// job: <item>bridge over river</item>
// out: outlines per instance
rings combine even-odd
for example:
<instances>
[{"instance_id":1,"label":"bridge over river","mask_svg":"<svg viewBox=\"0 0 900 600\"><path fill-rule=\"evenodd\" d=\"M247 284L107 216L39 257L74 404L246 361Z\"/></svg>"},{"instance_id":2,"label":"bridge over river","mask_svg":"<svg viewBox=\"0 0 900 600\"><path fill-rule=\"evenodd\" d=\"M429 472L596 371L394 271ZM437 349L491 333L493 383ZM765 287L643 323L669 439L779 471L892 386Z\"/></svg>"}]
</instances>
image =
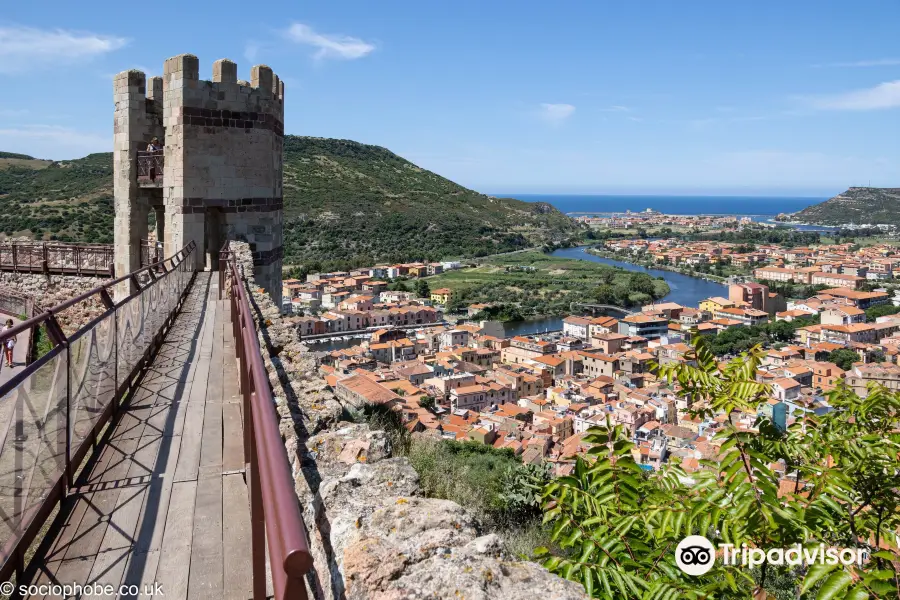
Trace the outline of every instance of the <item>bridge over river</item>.
<instances>
[{"instance_id":1,"label":"bridge over river","mask_svg":"<svg viewBox=\"0 0 900 600\"><path fill-rule=\"evenodd\" d=\"M0 581L39 584L83 584L142 585L157 582L168 598L307 598L304 576L312 568L305 530L261 354L245 282L233 256L223 250L219 273L194 271L187 266L195 249L193 242L172 257L115 279L0 334L0 341L33 327L45 327L55 346L0 387ZM64 334L54 316L74 304L100 298L107 311L71 335ZM136 291L119 301L113 301L115 287L128 284Z\"/></svg>"}]
</instances>

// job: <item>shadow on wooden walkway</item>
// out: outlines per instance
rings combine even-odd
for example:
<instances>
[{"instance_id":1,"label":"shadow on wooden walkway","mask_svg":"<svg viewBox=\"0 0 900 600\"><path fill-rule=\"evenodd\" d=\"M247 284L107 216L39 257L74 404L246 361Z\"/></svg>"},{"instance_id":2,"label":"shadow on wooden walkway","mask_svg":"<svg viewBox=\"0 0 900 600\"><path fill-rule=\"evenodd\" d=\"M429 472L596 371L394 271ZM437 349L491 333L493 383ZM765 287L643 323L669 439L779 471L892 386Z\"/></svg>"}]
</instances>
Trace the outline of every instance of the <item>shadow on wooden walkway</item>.
<instances>
[{"instance_id":1,"label":"shadow on wooden walkway","mask_svg":"<svg viewBox=\"0 0 900 600\"><path fill-rule=\"evenodd\" d=\"M33 561L28 580L33 584L88 584L137 585L142 594L119 594L119 598L150 597L144 592L158 583L165 598L251 598L250 517L244 466L241 403L228 300L218 300L218 276L199 272L182 310L135 394L127 401L95 460L84 469L67 499L60 526L45 539Z\"/></svg>"}]
</instances>

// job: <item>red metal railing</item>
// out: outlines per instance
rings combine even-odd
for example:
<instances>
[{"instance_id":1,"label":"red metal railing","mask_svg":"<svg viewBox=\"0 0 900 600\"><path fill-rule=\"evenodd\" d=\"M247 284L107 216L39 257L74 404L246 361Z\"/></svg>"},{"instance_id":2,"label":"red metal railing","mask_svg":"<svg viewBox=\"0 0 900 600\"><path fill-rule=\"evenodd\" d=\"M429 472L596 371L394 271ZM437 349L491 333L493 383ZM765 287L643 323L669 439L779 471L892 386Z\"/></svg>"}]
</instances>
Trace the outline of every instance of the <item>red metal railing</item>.
<instances>
[{"instance_id":1,"label":"red metal railing","mask_svg":"<svg viewBox=\"0 0 900 600\"><path fill-rule=\"evenodd\" d=\"M275 600L307 599L304 576L312 567L312 558L289 463L279 428L279 421L265 368L243 276L233 254L223 250L220 254L220 282L230 279L231 316L240 375L240 387L243 401L244 427L244 444L247 480L250 487L252 560L253 568L253 596L255 600L266 599L266 553L264 545L267 540Z\"/></svg>"},{"instance_id":2,"label":"red metal railing","mask_svg":"<svg viewBox=\"0 0 900 600\"><path fill-rule=\"evenodd\" d=\"M137 179L140 185L147 186L161 186L163 181L164 159L164 151L160 150L156 151L137 151Z\"/></svg>"},{"instance_id":3,"label":"red metal railing","mask_svg":"<svg viewBox=\"0 0 900 600\"><path fill-rule=\"evenodd\" d=\"M140 264L143 266L158 262L163 259L163 251L164 247L163 242L147 240L141 240L141 251Z\"/></svg>"},{"instance_id":4,"label":"red metal railing","mask_svg":"<svg viewBox=\"0 0 900 600\"><path fill-rule=\"evenodd\" d=\"M42 328L53 343L53 348L0 386L0 580L8 580L14 571L19 582L25 567L25 553L58 503L63 501L72 485L78 467L91 449L96 447L102 431L125 395L131 392L141 372L149 362L175 318L194 274L186 259L196 248L192 242L174 256L97 287L0 333L0 344L21 333ZM74 305L99 298L106 310L70 336L64 334L56 316ZM127 285L135 291L117 304L108 290L117 285Z\"/></svg>"},{"instance_id":5,"label":"red metal railing","mask_svg":"<svg viewBox=\"0 0 900 600\"><path fill-rule=\"evenodd\" d=\"M0 243L0 271L31 273L82 275L98 275L106 277L114 277L114 247L109 244L70 244L55 242L41 242L18 241Z\"/></svg>"}]
</instances>

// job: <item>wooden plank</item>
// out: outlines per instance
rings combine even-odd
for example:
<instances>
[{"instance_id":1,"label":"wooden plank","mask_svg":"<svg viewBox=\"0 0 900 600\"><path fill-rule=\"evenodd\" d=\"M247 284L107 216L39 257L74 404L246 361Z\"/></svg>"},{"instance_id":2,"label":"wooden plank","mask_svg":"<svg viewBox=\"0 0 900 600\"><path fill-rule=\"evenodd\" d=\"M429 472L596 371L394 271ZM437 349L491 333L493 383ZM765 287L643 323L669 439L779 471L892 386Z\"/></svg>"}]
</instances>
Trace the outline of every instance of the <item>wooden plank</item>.
<instances>
[{"instance_id":1,"label":"wooden plank","mask_svg":"<svg viewBox=\"0 0 900 600\"><path fill-rule=\"evenodd\" d=\"M227 473L236 470L243 469L245 465L243 450L243 429L239 404L228 403L223 405L223 471Z\"/></svg>"},{"instance_id":2,"label":"wooden plank","mask_svg":"<svg viewBox=\"0 0 900 600\"><path fill-rule=\"evenodd\" d=\"M223 458L223 405L215 403L206 404L203 425L200 464L200 471L219 478L222 472Z\"/></svg>"},{"instance_id":3,"label":"wooden plank","mask_svg":"<svg viewBox=\"0 0 900 600\"><path fill-rule=\"evenodd\" d=\"M190 556L189 599L200 598L220 599L223 594L224 565L223 556L223 510L222 477L221 475L202 480L197 490L196 501L194 509L193 534Z\"/></svg>"},{"instance_id":4,"label":"wooden plank","mask_svg":"<svg viewBox=\"0 0 900 600\"><path fill-rule=\"evenodd\" d=\"M173 474L175 482L194 481L198 478L202 441L205 404L201 402L191 402L187 405L183 432L180 438L179 454L177 464Z\"/></svg>"},{"instance_id":5,"label":"wooden plank","mask_svg":"<svg viewBox=\"0 0 900 600\"><path fill-rule=\"evenodd\" d=\"M224 562L224 597L244 600L252 597L252 574L250 526L250 513L247 487L241 474L233 474L223 476L223 540Z\"/></svg>"},{"instance_id":6,"label":"wooden plank","mask_svg":"<svg viewBox=\"0 0 900 600\"><path fill-rule=\"evenodd\" d=\"M188 399L189 406L186 413L178 464L175 471L175 482L196 480L199 474L199 470L202 444L206 394L210 370L210 361L212 338L212 329L207 325L214 316L214 309L210 308L206 314L198 351L196 356L197 364L197 369Z\"/></svg>"},{"instance_id":7,"label":"wooden plank","mask_svg":"<svg viewBox=\"0 0 900 600\"><path fill-rule=\"evenodd\" d=\"M122 584L129 586L134 585L138 586L138 594L122 594L117 597L121 600L133 600L139 598L149 598L154 597L146 592L156 583L156 576L160 553L159 549L148 552L134 552L129 556ZM159 600L158 594L155 600ZM166 590L162 589L164 595Z\"/></svg>"},{"instance_id":8,"label":"wooden plank","mask_svg":"<svg viewBox=\"0 0 900 600\"><path fill-rule=\"evenodd\" d=\"M175 482L172 489L169 509L166 515L160 557L155 579L161 584L167 597L174 598L188 598L189 573L191 560L191 549L193 534L194 509L197 490L197 481Z\"/></svg>"}]
</instances>

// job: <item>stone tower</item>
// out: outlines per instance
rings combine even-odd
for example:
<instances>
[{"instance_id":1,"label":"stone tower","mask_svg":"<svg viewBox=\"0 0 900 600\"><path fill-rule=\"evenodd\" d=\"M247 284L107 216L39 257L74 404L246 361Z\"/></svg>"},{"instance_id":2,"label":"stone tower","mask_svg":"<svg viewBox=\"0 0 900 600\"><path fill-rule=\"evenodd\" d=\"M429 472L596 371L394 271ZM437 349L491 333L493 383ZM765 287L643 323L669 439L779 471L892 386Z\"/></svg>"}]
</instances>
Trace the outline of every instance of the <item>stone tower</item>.
<instances>
[{"instance_id":1,"label":"stone tower","mask_svg":"<svg viewBox=\"0 0 900 600\"><path fill-rule=\"evenodd\" d=\"M186 54L165 60L163 76L147 78L143 72L133 70L120 73L114 79L115 118L114 141L115 248L117 276L140 268L142 241L148 238L148 217L151 209L156 213L157 239L164 242L164 254L169 257L192 240L197 244L193 267L197 270L218 268L218 252L225 241L234 240L250 242L254 258L254 274L280 307L282 258L282 196L284 85L267 65L252 66L250 82L238 80L236 63L226 59L214 62L211 82L200 80L198 57ZM158 153L145 152L152 138L157 137L163 149Z\"/></svg>"}]
</instances>

